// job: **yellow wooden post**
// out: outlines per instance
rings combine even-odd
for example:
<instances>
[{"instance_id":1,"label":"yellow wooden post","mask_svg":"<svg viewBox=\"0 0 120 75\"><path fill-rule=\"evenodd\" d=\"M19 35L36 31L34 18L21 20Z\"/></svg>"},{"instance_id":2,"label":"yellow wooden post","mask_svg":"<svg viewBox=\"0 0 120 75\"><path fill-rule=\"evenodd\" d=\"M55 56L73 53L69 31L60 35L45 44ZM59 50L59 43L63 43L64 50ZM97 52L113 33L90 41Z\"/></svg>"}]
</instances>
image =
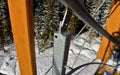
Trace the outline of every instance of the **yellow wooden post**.
<instances>
[{"instance_id":1,"label":"yellow wooden post","mask_svg":"<svg viewBox=\"0 0 120 75\"><path fill-rule=\"evenodd\" d=\"M110 15L107 22L106 29L110 34L116 38L119 36L120 36L120 0L114 0L113 5L111 10ZM107 62L112 54L113 50L115 45L110 41L106 38L104 36L102 39L102 42L101 42L97 57L99 59L103 60L104 63L108 63ZM98 72L98 74L96 75L103 75L103 72L106 71L106 70L111 72L112 73L113 73L113 69L109 68L111 67L105 66ZM116 72L115 73L114 75L120 75L120 73Z\"/></svg>"},{"instance_id":2,"label":"yellow wooden post","mask_svg":"<svg viewBox=\"0 0 120 75\"><path fill-rule=\"evenodd\" d=\"M111 10L110 15L107 22L106 29L110 34L116 38L119 36L120 36L120 0L114 0L114 2ZM104 63L106 63L110 57L113 51L114 46L115 46L112 42L107 39L108 38L103 37L100 47L98 53L97 57L98 59L102 59Z\"/></svg>"},{"instance_id":3,"label":"yellow wooden post","mask_svg":"<svg viewBox=\"0 0 120 75\"><path fill-rule=\"evenodd\" d=\"M35 57L34 42L34 32L33 28L34 30L33 23L33 17L32 4L32 0L8 0L8 4L10 16L11 23L12 29L14 40L16 50L19 64L20 68L20 71L21 75L37 75L36 72L36 64Z\"/></svg>"}]
</instances>

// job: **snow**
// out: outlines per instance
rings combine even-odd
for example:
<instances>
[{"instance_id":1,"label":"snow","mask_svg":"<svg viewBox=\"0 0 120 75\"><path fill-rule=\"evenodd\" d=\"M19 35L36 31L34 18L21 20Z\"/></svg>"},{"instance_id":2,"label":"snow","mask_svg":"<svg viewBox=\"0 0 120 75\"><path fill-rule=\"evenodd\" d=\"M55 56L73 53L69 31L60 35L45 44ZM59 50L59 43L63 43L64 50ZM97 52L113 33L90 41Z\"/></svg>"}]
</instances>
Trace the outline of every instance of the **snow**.
<instances>
[{"instance_id":1,"label":"snow","mask_svg":"<svg viewBox=\"0 0 120 75\"><path fill-rule=\"evenodd\" d=\"M81 39L81 38L87 34L84 34L82 35L76 39L73 39L71 42L69 54L67 66L73 67L73 68L77 66L82 65L82 64L90 62L94 60L96 56L98 48L99 48L100 41L99 39L101 38L94 38L97 40L92 40L92 42L91 43L87 42L85 41L87 40ZM4 75L20 75L18 63L18 59L17 59L15 50L14 46L14 42L13 44L9 44L11 45L5 47L5 50L6 48L8 52L4 53L1 50L0 53L0 73L2 73ZM37 47L37 45L35 45L36 55L36 59L37 71L37 75L45 75L45 74L52 65L53 49L53 47L50 48L45 50L45 51L40 53L40 55ZM95 65L91 65L89 66L83 70L80 71L80 70L74 73L73 75L91 75L96 71L95 66L96 68L99 66ZM52 75L52 69L46 74L47 75ZM67 72L70 71L69 67L68 69L67 67ZM78 73L79 72L81 73Z\"/></svg>"},{"instance_id":2,"label":"snow","mask_svg":"<svg viewBox=\"0 0 120 75\"><path fill-rule=\"evenodd\" d=\"M19 75L19 72L17 59L14 47L14 44L10 44L10 45L5 47L6 50L7 48L7 52L3 53L3 51L0 51L0 73L7 75Z\"/></svg>"}]
</instances>

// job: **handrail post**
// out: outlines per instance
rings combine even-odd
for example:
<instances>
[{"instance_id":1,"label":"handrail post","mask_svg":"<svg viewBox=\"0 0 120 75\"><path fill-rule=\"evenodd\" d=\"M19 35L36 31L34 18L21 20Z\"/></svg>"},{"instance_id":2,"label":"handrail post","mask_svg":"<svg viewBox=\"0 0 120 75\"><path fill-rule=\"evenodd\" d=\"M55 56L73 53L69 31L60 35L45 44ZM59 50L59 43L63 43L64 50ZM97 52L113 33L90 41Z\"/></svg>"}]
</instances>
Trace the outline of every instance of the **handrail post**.
<instances>
[{"instance_id":1,"label":"handrail post","mask_svg":"<svg viewBox=\"0 0 120 75\"><path fill-rule=\"evenodd\" d=\"M16 50L19 64L20 69L20 73L22 73L19 75L37 75L36 72L36 65L35 56L34 41L34 34L33 19L32 3L32 0L8 0L8 4L10 17L12 29L14 40Z\"/></svg>"},{"instance_id":2,"label":"handrail post","mask_svg":"<svg viewBox=\"0 0 120 75\"><path fill-rule=\"evenodd\" d=\"M69 51L70 41L70 33L67 29L69 24L70 18L71 20L72 12L68 9L67 8L62 22L63 23L60 23L59 31L57 32L55 32L54 37L54 47L53 62L53 75L65 75L66 71L67 62L68 58Z\"/></svg>"}]
</instances>

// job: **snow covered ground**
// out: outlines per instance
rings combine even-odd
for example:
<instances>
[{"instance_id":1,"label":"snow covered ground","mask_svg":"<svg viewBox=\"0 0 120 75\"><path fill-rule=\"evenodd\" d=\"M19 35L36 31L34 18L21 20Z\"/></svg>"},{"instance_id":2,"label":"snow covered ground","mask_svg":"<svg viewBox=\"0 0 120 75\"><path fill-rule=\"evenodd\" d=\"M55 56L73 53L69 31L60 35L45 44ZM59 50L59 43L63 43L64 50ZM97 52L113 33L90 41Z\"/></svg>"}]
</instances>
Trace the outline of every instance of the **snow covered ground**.
<instances>
[{"instance_id":1,"label":"snow covered ground","mask_svg":"<svg viewBox=\"0 0 120 75\"><path fill-rule=\"evenodd\" d=\"M71 43L69 54L68 62L67 66L74 67L78 66L79 65L93 61L95 59L100 42L100 38L94 38L91 43L87 42L86 40L81 37L86 35L86 33L81 36L80 36L76 39L72 40ZM9 44L11 45L4 47L9 51L5 53L4 54L1 50L0 53L0 73L3 73L1 74L0 75L4 74L2 75L20 75L19 72L19 68L16 55L15 51L14 44ZM36 54L37 70L37 75L45 75L45 74L52 65L53 49L54 48L50 48L39 54L38 55L38 51L37 46L35 46ZM96 70L95 69L94 67L97 65L93 65L89 67L88 67L84 70L80 71L80 70L74 73L73 75L92 75L92 71ZM52 75L52 69L46 74L47 75ZM71 69L67 68L67 72ZM81 73L78 73L79 72Z\"/></svg>"},{"instance_id":2,"label":"snow covered ground","mask_svg":"<svg viewBox=\"0 0 120 75\"><path fill-rule=\"evenodd\" d=\"M3 51L0 51L0 73L3 73L1 74L0 75L4 74L2 75L19 75L18 63L17 60L16 53L14 48L14 44L10 44L10 45L5 47L6 50L8 50L8 52L3 53Z\"/></svg>"}]
</instances>

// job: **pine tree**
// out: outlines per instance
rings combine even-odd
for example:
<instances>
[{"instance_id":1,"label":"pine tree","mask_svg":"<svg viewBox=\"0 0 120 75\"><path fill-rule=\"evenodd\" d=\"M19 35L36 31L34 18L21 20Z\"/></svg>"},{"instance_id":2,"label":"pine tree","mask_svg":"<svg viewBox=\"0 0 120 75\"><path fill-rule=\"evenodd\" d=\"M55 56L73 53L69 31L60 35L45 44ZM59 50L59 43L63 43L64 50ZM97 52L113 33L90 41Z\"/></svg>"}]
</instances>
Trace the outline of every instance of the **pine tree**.
<instances>
[{"instance_id":1,"label":"pine tree","mask_svg":"<svg viewBox=\"0 0 120 75\"><path fill-rule=\"evenodd\" d=\"M10 21L8 7L7 0L0 0L0 34L3 34L1 35L0 36L1 40L3 45L6 45L12 42L13 42L12 34L11 29Z\"/></svg>"},{"instance_id":2,"label":"pine tree","mask_svg":"<svg viewBox=\"0 0 120 75\"><path fill-rule=\"evenodd\" d=\"M34 12L33 10L34 14L34 18L35 32L35 36L38 48L40 52L45 50L47 48L53 45L53 37L55 30L57 30L59 26L59 22L62 21L63 16L65 11L65 7L60 3L58 2L60 1L54 0L34 0L33 6ZM96 15L96 9L100 4L102 0L81 0L81 1L83 5L87 10L93 17L94 18L98 21L98 23L102 25L106 23L105 19L106 20L107 19L109 11L105 12L107 9L108 11L110 6L109 6L111 2L110 0L106 0L106 1L102 7L100 9ZM73 15L70 22L69 29L70 31L73 36L76 34L76 30L77 30L77 34L81 28L80 26L82 25L83 27L84 23L80 20L74 15ZM107 4L107 8L106 6Z\"/></svg>"},{"instance_id":3,"label":"pine tree","mask_svg":"<svg viewBox=\"0 0 120 75\"><path fill-rule=\"evenodd\" d=\"M36 39L38 46L39 51L43 51L47 48L53 45L53 37L55 30L59 29L58 28L59 23L58 19L59 20L57 9L57 7L56 7L58 3L57 4L56 0L46 0L43 2L41 3L43 4L39 3L40 6L38 7L39 10L43 10L42 11L37 11L37 12L35 15L36 17L34 19L36 28L35 26L35 30L36 34ZM42 9L39 8L40 7L42 7ZM37 15L38 12L40 13L38 14ZM37 22L38 21L40 22Z\"/></svg>"}]
</instances>

